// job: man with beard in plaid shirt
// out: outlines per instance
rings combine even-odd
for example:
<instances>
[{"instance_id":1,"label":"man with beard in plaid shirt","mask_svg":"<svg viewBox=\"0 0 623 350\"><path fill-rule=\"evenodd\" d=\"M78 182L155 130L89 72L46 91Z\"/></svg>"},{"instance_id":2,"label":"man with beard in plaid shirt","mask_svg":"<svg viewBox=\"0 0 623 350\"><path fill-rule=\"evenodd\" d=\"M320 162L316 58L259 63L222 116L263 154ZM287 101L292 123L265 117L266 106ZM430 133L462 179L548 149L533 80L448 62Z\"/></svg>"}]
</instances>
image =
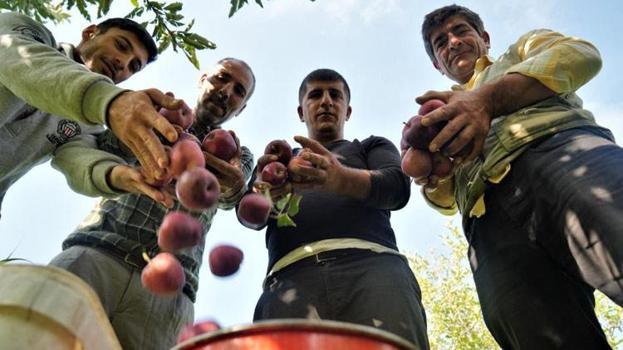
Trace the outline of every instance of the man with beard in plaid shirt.
<instances>
[{"instance_id":1,"label":"man with beard in plaid shirt","mask_svg":"<svg viewBox=\"0 0 623 350\"><path fill-rule=\"evenodd\" d=\"M92 181L90 171L100 158L110 159L108 152L123 155L118 142L112 134L100 138L99 150L76 147L73 153L55 161L53 165L66 175L71 186L85 191L84 187L94 183L106 183L112 189L125 194L114 198L104 198L96 206L92 212L63 243L64 251L52 260L50 264L73 272L87 282L96 291L124 349L167 349L174 345L177 336L183 326L193 321L193 305L197 291L199 270L202 260L204 245L200 244L175 255L184 268L186 280L183 291L172 297L163 297L152 294L141 285L141 270L146 264L142 257L143 251L152 256L158 253L157 230L168 210L186 210L177 202L173 203L170 198L163 200L164 205L153 200L149 194L157 190L146 184L138 169L126 164L122 158L110 163L110 170L105 181ZM201 140L210 131L240 113L244 108L254 89L255 78L249 66L243 61L232 58L225 58L200 78L201 91L195 111L197 117L190 131ZM206 164L212 168L221 186L221 194L217 208L232 209L246 190L245 184L253 168L253 156L245 146L238 155L228 162L206 154ZM190 213L202 223L205 235L209 229L217 207L205 211ZM91 193L98 193L98 188L92 188Z\"/></svg>"}]
</instances>

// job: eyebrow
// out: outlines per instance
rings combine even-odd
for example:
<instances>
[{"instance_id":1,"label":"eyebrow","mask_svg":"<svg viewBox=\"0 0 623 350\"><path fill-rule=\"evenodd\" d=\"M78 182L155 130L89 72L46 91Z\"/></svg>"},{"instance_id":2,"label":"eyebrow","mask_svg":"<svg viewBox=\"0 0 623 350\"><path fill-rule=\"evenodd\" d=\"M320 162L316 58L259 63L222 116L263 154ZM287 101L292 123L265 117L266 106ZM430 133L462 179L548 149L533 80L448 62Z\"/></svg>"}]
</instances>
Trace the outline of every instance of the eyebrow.
<instances>
[{"instance_id":1,"label":"eyebrow","mask_svg":"<svg viewBox=\"0 0 623 350\"><path fill-rule=\"evenodd\" d=\"M234 80L232 74L231 74L223 67L224 69L218 71L215 75L215 76L220 75L224 75L222 76L230 80ZM243 92L245 96L247 94L247 90L245 86L241 82L237 81L235 81L235 86L240 88Z\"/></svg>"},{"instance_id":2,"label":"eyebrow","mask_svg":"<svg viewBox=\"0 0 623 350\"><path fill-rule=\"evenodd\" d=\"M454 32L458 30L460 30L464 28L471 28L465 23L461 23L457 24L450 29L450 32ZM444 31L443 35L437 35L432 41L434 47L442 37L446 36L445 32Z\"/></svg>"}]
</instances>

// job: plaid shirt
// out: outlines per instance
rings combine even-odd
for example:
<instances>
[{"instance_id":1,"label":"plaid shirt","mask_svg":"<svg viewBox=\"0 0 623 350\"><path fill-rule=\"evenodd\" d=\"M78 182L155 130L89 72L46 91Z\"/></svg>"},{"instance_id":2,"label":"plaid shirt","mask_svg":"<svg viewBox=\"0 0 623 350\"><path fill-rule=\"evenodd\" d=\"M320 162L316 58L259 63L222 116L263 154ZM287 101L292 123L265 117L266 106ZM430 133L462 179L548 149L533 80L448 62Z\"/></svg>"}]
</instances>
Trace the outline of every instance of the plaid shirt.
<instances>
[{"instance_id":1,"label":"plaid shirt","mask_svg":"<svg viewBox=\"0 0 623 350\"><path fill-rule=\"evenodd\" d=\"M140 270L146 265L142 257L143 251L152 257L161 251L157 244L157 231L166 213L177 210L188 212L195 217L202 223L204 230L204 236L209 231L212 220L217 211L216 207L202 212L190 212L176 202L172 209L168 209L144 195L132 194L127 194L114 198L103 198L82 223L78 227L63 243L63 250L75 245L94 247L123 259L126 263ZM176 255L184 269L186 277L184 291L194 303L198 286L198 278L204 250L204 240L196 246L186 249ZM218 208L228 210L233 208L247 189L243 188L236 193L221 195L218 204ZM253 167L253 156L248 148L242 146L241 165L245 180L249 180ZM107 135L100 139L100 148L119 153L117 141Z\"/></svg>"}]
</instances>

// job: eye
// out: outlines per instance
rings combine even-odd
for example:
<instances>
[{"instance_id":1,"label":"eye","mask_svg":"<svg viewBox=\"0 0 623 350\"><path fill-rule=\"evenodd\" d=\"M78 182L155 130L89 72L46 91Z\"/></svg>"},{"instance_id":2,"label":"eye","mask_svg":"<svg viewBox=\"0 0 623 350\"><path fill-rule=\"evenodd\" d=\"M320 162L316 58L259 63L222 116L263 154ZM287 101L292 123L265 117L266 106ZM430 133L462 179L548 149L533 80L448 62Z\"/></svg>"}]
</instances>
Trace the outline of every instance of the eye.
<instances>
[{"instance_id":1,"label":"eye","mask_svg":"<svg viewBox=\"0 0 623 350\"><path fill-rule=\"evenodd\" d=\"M127 50L127 46L124 42L120 40L116 40L116 45L118 49L122 51L126 51Z\"/></svg>"},{"instance_id":2,"label":"eye","mask_svg":"<svg viewBox=\"0 0 623 350\"><path fill-rule=\"evenodd\" d=\"M236 85L235 88L235 93L244 98L246 96L246 92L244 88L240 85Z\"/></svg>"},{"instance_id":3,"label":"eye","mask_svg":"<svg viewBox=\"0 0 623 350\"><path fill-rule=\"evenodd\" d=\"M433 46L437 50L445 46L447 41L445 37L446 36L440 36L440 37L436 39Z\"/></svg>"},{"instance_id":4,"label":"eye","mask_svg":"<svg viewBox=\"0 0 623 350\"><path fill-rule=\"evenodd\" d=\"M321 96L321 92L317 90L316 90L309 92L308 97L308 98L315 99L319 98Z\"/></svg>"},{"instance_id":5,"label":"eye","mask_svg":"<svg viewBox=\"0 0 623 350\"><path fill-rule=\"evenodd\" d=\"M464 35L471 31L467 28L462 28L456 33L459 35Z\"/></svg>"},{"instance_id":6,"label":"eye","mask_svg":"<svg viewBox=\"0 0 623 350\"><path fill-rule=\"evenodd\" d=\"M330 95L333 99L341 99L342 95L339 91L332 91L331 90Z\"/></svg>"}]
</instances>

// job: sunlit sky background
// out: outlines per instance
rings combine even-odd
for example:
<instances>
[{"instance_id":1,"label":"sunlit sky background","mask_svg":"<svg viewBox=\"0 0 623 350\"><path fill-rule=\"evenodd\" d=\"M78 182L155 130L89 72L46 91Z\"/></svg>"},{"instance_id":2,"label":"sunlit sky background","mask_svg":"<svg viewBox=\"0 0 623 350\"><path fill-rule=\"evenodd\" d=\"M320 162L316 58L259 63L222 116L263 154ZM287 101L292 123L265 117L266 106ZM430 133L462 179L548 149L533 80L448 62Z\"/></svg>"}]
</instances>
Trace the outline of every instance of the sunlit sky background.
<instances>
[{"instance_id":1,"label":"sunlit sky background","mask_svg":"<svg viewBox=\"0 0 623 350\"><path fill-rule=\"evenodd\" d=\"M449 3L436 1L402 0L279 0L266 1L263 10L252 1L232 18L228 18L229 1L223 0L185 1L183 15L196 18L195 31L216 42L217 50L201 51L198 56L204 68L223 57L231 56L247 60L258 78L255 93L244 112L224 127L235 130L243 143L258 156L270 140L287 139L293 144L292 136L307 133L296 114L298 86L305 75L314 69L324 67L332 68L342 73L351 86L353 114L346 126L345 137L362 139L372 134L385 136L398 145L402 123L418 110L414 98L428 90L446 90L452 83L434 70L424 50L419 31L423 16L435 8ZM515 1L467 1L460 3L480 13L491 36L493 56L497 57L524 32L537 28L549 28L592 41L601 52L604 64L600 74L580 90L579 94L601 124L612 129L616 137L623 138L623 103L621 99L621 64L623 60L621 44L623 1L536 0ZM62 175L46 164L33 170L10 189L4 200L0 222L0 258L12 255L44 265L61 250L61 242L92 208L96 200L73 193L67 186ZM267 262L264 234L244 228L237 222L234 211L218 213L207 237L206 252L215 245L224 242L239 246L246 255L239 272L228 278L212 277L205 260L195 309L196 319L214 318L224 326L251 322L254 306L260 293ZM460 225L460 217L446 218L427 207L414 185L410 203L403 209L392 214L392 222L400 249L405 252L422 254L443 248L439 237L449 224ZM193 105L197 95L197 80L200 74L182 55L167 51L154 63L122 85L132 89L155 87L165 91L172 91ZM81 29L90 24L78 15L73 15L71 23L49 27L59 41L79 43ZM129 1L117 0L110 16L121 16L128 12Z\"/></svg>"}]
</instances>

